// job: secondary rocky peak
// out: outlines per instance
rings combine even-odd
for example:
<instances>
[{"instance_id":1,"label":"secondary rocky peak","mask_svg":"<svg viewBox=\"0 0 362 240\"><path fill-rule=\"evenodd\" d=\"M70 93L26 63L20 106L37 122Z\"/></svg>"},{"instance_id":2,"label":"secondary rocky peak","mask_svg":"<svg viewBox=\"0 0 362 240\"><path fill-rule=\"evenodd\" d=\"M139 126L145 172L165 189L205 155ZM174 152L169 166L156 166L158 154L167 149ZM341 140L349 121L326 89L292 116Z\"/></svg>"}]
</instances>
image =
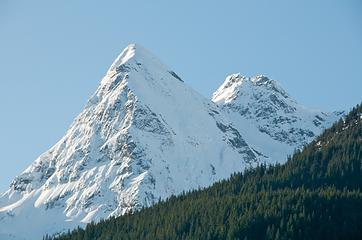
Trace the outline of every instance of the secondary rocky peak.
<instances>
[{"instance_id":1,"label":"secondary rocky peak","mask_svg":"<svg viewBox=\"0 0 362 240\"><path fill-rule=\"evenodd\" d=\"M240 75L240 73L235 73L237 74L232 74L226 77L225 81L224 82L213 95L212 100L217 103L220 102L226 102L230 101L235 97L238 92L239 89L242 84L248 81L248 78L244 76Z\"/></svg>"},{"instance_id":2,"label":"secondary rocky peak","mask_svg":"<svg viewBox=\"0 0 362 240\"><path fill-rule=\"evenodd\" d=\"M301 105L286 93L277 81L271 79L263 75L252 77L245 77L238 74L234 74L227 77L225 81L214 94L212 99L217 105L223 109L225 114L227 114L240 132L246 139L253 149L270 159L283 159L283 155L292 153L294 149L299 148L309 142L325 128L339 118L339 115L334 113L326 113L316 110L311 110Z\"/></svg>"},{"instance_id":3,"label":"secondary rocky peak","mask_svg":"<svg viewBox=\"0 0 362 240\"><path fill-rule=\"evenodd\" d=\"M247 77L240 74L241 73L235 73L237 74L232 74L228 76L227 77L224 83L225 84L224 87L227 88L228 88L236 84L239 84L244 81L247 81L248 79Z\"/></svg>"},{"instance_id":4,"label":"secondary rocky peak","mask_svg":"<svg viewBox=\"0 0 362 240\"><path fill-rule=\"evenodd\" d=\"M253 78L252 76L251 81L258 85L269 84L271 84L275 82L275 81L268 78L267 76L263 75L259 75L254 77Z\"/></svg>"},{"instance_id":5,"label":"secondary rocky peak","mask_svg":"<svg viewBox=\"0 0 362 240\"><path fill-rule=\"evenodd\" d=\"M260 75L253 77L248 77L240 75L240 73L228 75L223 84L217 90L213 95L212 100L216 103L223 103L227 104L233 101L242 95L249 95L262 96L259 94L268 95L279 95L283 98L288 98L289 96L280 85L277 81L271 79L264 75Z\"/></svg>"}]
</instances>

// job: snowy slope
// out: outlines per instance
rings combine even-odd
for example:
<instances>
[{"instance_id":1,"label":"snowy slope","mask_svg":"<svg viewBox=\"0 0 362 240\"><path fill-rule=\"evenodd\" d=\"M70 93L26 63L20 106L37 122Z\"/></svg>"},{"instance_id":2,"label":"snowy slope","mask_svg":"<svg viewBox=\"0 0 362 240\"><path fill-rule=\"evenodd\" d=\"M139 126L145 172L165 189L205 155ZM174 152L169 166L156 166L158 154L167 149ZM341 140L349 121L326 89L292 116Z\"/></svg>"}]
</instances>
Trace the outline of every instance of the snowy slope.
<instances>
[{"instance_id":1,"label":"snowy slope","mask_svg":"<svg viewBox=\"0 0 362 240\"><path fill-rule=\"evenodd\" d=\"M220 179L227 178L232 173L259 162L283 162L292 151L310 141L339 117L339 114L306 109L295 101L274 81L262 76L247 78L237 74L229 76L221 87L214 94L211 102L187 86L179 76L142 47L130 44L119 56L110 67L97 90L61 140L37 159L21 174L12 182L8 191L0 195L0 239L28 240L39 239L45 234L59 233L71 228L111 216L116 216L153 204L159 200L187 190L208 186Z\"/></svg>"},{"instance_id":2,"label":"snowy slope","mask_svg":"<svg viewBox=\"0 0 362 240\"><path fill-rule=\"evenodd\" d=\"M90 99L82 112L75 120L63 138L49 150L42 155L11 183L10 189L0 196L0 236L14 235L21 239L40 239L45 233L52 234L61 232L79 225L111 216L115 216L152 204L173 194L177 194L185 190L208 186L216 181L227 177L233 172L243 170L246 166L255 164L259 159L256 153L248 145L239 132L220 111L216 105L187 86L179 76L164 65L142 47L130 44L119 56L112 65L95 93Z\"/></svg>"},{"instance_id":3,"label":"snowy slope","mask_svg":"<svg viewBox=\"0 0 362 240\"><path fill-rule=\"evenodd\" d=\"M282 163L286 160L286 156L292 154L294 150L300 148L311 141L325 129L342 116L343 112L326 113L319 110L307 109L295 101L292 97L287 94L277 82L264 76L258 76L250 78L237 74L233 74L227 77L225 81L213 95L212 100L222 108L224 113L231 119L233 123L252 149L267 162L272 163L278 162Z\"/></svg>"}]
</instances>

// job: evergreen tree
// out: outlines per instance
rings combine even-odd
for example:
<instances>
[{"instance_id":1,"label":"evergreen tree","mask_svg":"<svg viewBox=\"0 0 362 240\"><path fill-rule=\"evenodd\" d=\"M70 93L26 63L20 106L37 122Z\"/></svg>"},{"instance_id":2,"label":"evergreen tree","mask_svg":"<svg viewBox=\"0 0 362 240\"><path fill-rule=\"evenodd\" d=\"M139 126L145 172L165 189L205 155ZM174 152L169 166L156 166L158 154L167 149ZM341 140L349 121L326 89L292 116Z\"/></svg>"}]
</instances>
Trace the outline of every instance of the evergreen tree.
<instances>
[{"instance_id":1,"label":"evergreen tree","mask_svg":"<svg viewBox=\"0 0 362 240\"><path fill-rule=\"evenodd\" d=\"M230 179L221 181L206 189L184 193L177 197L173 196L149 208L143 209L135 213L90 224L84 229L77 229L57 237L44 236L44 240L94 240L143 239L279 239L362 239L362 106L358 104L346 117L335 124L301 151L297 151L284 165L267 166L263 164L255 168L245 170L244 173L233 174Z\"/></svg>"}]
</instances>

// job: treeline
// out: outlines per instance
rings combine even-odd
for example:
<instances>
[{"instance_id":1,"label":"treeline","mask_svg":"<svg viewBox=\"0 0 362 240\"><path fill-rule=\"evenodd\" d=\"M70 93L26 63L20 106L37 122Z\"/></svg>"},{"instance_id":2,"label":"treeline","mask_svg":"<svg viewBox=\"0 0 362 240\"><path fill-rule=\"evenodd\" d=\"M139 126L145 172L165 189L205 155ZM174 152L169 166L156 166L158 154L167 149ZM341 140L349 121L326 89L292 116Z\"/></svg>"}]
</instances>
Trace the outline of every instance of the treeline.
<instances>
[{"instance_id":1,"label":"treeline","mask_svg":"<svg viewBox=\"0 0 362 240\"><path fill-rule=\"evenodd\" d=\"M277 239L362 239L362 105L357 105L345 118L334 125L301 151L296 152L284 165L268 166L262 165L256 168L247 170L243 173L234 174L228 179L215 184L211 188L189 192L177 197L173 197L150 208L144 209L138 212L102 221L96 224L92 223L87 225L86 229L78 229L54 238L50 237L43 237L47 240L101 240L138 239Z\"/></svg>"}]
</instances>

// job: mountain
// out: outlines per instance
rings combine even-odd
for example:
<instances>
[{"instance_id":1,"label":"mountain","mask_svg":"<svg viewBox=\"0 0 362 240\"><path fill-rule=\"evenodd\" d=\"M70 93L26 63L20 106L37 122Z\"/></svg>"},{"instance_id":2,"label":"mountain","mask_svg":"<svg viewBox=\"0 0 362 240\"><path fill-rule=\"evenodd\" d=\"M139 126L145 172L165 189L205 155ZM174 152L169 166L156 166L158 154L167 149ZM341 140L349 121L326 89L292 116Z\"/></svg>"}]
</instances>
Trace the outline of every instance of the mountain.
<instances>
[{"instance_id":1,"label":"mountain","mask_svg":"<svg viewBox=\"0 0 362 240\"><path fill-rule=\"evenodd\" d=\"M0 197L0 233L16 235L28 239L39 239L46 233L58 233L85 223L123 214L146 206L150 206L159 200L188 190L206 186L254 163L258 160L253 152L239 133L223 115L219 114L217 106L187 86L179 76L142 47L130 44L119 56L112 65L95 93L61 140L37 159L20 175L14 179L8 191Z\"/></svg>"},{"instance_id":2,"label":"mountain","mask_svg":"<svg viewBox=\"0 0 362 240\"><path fill-rule=\"evenodd\" d=\"M362 104L355 108L342 120L335 124L315 140L288 160L285 164L268 167L264 165L233 175L229 180L225 180L215 184L209 188L184 194L178 197L174 197L139 212L103 221L97 224L90 224L85 228L54 238L44 238L48 240L67 240L90 239L105 240L128 239L258 239L357 239L362 239Z\"/></svg>"},{"instance_id":3,"label":"mountain","mask_svg":"<svg viewBox=\"0 0 362 240\"><path fill-rule=\"evenodd\" d=\"M339 116L304 109L292 100L285 100L286 110L295 106L295 110L287 114L284 109L266 111L262 116L257 112L267 106L277 108L273 96L280 97L275 90L267 84L261 85L255 80L241 81L237 83L230 77L214 95L213 102L205 98L186 85L176 73L139 45L131 44L120 54L110 67L95 93L61 140L37 159L22 173L13 180L8 191L0 195L0 236L13 236L19 239L39 239L46 233L51 234L58 233L102 219L125 214L150 206L173 195L177 195L185 191L209 186L213 183L261 162L284 162L287 155L311 140L325 127ZM280 138L277 132L281 129L290 129L290 121L281 121L271 125L266 124L276 119L295 116L299 118L292 125L296 130L288 133L286 138ZM249 112L241 113L250 103ZM299 129L312 134L299 133ZM258 93L264 96L254 98ZM311 112L317 116L312 117Z\"/></svg>"},{"instance_id":4,"label":"mountain","mask_svg":"<svg viewBox=\"0 0 362 240\"><path fill-rule=\"evenodd\" d=\"M219 105L223 111L232 121L235 126L248 143L251 148L266 162L270 163L281 162L288 155L292 154L295 149L300 149L306 144L313 140L316 136L320 135L323 130L331 125L343 115L343 112L326 113L319 110L311 109L306 108L295 101L277 82L266 77L267 76L246 77L239 74L232 74L226 78L225 82L220 87L213 95L212 101Z\"/></svg>"}]
</instances>

